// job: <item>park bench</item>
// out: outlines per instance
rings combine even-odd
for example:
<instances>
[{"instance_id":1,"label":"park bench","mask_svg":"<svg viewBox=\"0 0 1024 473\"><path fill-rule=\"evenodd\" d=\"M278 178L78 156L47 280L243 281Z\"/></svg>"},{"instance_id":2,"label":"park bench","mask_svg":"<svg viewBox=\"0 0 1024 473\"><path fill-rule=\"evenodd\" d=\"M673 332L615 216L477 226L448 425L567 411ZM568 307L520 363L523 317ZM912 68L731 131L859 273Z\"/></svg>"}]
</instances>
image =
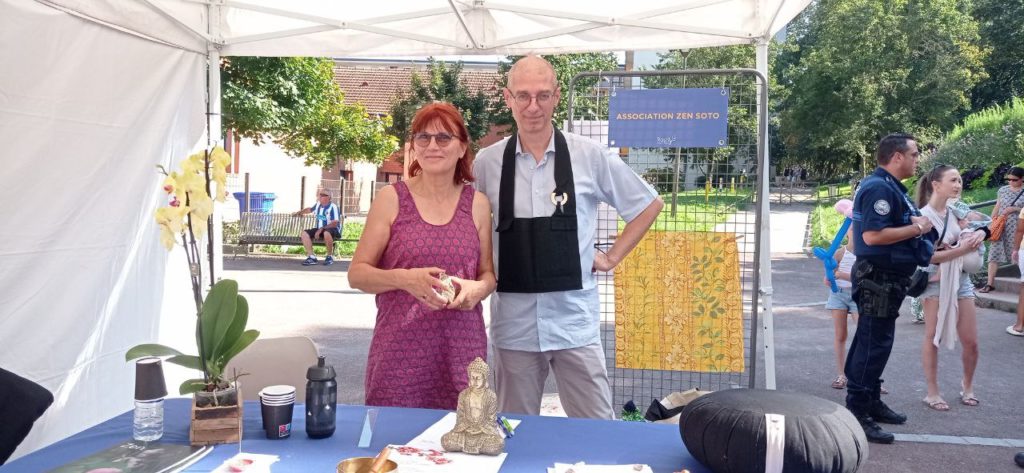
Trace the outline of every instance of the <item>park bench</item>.
<instances>
[{"instance_id":1,"label":"park bench","mask_svg":"<svg viewBox=\"0 0 1024 473\"><path fill-rule=\"evenodd\" d=\"M244 248L247 254L251 245L302 245L300 232L309 228L316 228L315 216L311 214L297 216L290 213L274 213L244 212L240 215L238 245ZM337 238L334 242L356 242L356 239ZM313 245L324 245L324 240L314 240ZM340 226L344 228L344 216L342 216Z\"/></svg>"}]
</instances>

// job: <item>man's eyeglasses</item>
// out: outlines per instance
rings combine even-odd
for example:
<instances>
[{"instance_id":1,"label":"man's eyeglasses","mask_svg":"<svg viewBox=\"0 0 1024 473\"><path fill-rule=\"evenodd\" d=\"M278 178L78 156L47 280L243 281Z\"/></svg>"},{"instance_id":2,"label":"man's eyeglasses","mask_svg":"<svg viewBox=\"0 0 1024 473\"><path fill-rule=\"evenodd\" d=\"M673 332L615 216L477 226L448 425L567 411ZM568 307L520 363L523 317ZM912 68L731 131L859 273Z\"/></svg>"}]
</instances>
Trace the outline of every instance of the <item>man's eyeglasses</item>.
<instances>
[{"instance_id":1,"label":"man's eyeglasses","mask_svg":"<svg viewBox=\"0 0 1024 473\"><path fill-rule=\"evenodd\" d=\"M319 194L320 197L330 197L330 195L328 194Z\"/></svg>"},{"instance_id":2,"label":"man's eyeglasses","mask_svg":"<svg viewBox=\"0 0 1024 473\"><path fill-rule=\"evenodd\" d=\"M441 133L433 134L422 132L413 135L413 141L416 146L423 148L428 147L432 139L436 142L439 147L447 147L456 137L447 133Z\"/></svg>"},{"instance_id":3,"label":"man's eyeglasses","mask_svg":"<svg viewBox=\"0 0 1024 473\"><path fill-rule=\"evenodd\" d=\"M555 94L551 92L542 92L536 95L531 95L522 91L520 93L512 95L517 105L524 108L529 106L534 99L540 106L546 105L551 102Z\"/></svg>"}]
</instances>

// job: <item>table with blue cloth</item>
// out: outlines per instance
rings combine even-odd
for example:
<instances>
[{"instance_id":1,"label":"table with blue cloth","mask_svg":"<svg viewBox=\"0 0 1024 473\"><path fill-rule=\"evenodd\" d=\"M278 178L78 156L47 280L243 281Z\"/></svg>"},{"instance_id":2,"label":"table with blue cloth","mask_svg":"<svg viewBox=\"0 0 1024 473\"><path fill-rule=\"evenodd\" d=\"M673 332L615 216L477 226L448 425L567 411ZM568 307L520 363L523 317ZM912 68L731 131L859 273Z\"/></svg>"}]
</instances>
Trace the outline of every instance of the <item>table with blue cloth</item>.
<instances>
[{"instance_id":1,"label":"table with blue cloth","mask_svg":"<svg viewBox=\"0 0 1024 473\"><path fill-rule=\"evenodd\" d=\"M687 468L694 473L709 472L691 456L681 442L678 426L649 423L518 415L508 417L522 420L513 437L506 439L507 454L501 472L543 472L555 463L622 464L649 464L655 473L674 472ZM367 407L338 405L335 435L325 439L309 439L305 433L303 405L297 404L293 414L293 430L290 438L275 440L266 439L258 402L248 401L245 405L242 449L246 452L277 455L281 459L270 467L275 472L333 472L338 462L349 457L376 455L387 444L401 445L410 441L446 415L449 411L402 408L380 408L369 448L357 448ZM0 467L0 472L43 472L132 439L132 412L130 411ZM161 442L188 444L190 399L174 398L165 401L165 431ZM238 453L238 444L220 445L185 471L192 472L211 471Z\"/></svg>"}]
</instances>

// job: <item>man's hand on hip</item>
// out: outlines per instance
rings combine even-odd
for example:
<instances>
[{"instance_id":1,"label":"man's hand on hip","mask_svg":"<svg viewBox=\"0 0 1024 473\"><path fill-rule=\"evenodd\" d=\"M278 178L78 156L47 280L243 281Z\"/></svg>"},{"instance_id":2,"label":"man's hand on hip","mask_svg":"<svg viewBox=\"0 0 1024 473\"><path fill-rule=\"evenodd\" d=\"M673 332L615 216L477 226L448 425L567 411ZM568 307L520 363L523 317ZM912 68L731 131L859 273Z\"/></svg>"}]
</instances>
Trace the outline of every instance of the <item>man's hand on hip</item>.
<instances>
[{"instance_id":1,"label":"man's hand on hip","mask_svg":"<svg viewBox=\"0 0 1024 473\"><path fill-rule=\"evenodd\" d=\"M595 256L592 268L592 272L598 272L596 271L606 272L610 271L614 269L618 262L611 259L606 253L599 251L595 252Z\"/></svg>"}]
</instances>

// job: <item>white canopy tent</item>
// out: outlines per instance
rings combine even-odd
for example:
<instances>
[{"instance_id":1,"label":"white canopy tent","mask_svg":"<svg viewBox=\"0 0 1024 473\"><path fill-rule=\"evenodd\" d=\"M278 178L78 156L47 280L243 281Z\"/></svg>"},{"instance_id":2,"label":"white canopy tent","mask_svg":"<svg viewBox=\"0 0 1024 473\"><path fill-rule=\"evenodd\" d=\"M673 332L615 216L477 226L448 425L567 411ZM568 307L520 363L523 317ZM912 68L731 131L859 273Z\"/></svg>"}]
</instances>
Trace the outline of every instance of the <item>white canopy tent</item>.
<instances>
[{"instance_id":1,"label":"white canopy tent","mask_svg":"<svg viewBox=\"0 0 1024 473\"><path fill-rule=\"evenodd\" d=\"M206 122L219 138L219 70L219 57L233 55L346 57L399 55L508 54L687 48L749 43L758 44L757 67L767 75L767 40L802 10L810 0L638 0L630 2L589 0L491 2L487 0L388 0L373 2L326 2L319 0L0 0L0 155L4 170L0 177L0 319L0 366L45 385L57 399L15 456L35 450L131 408L131 366L122 359L128 346L154 340L186 348L192 345L192 308L183 259L160 248L152 211L164 202L155 165L172 166L191 151L207 145ZM766 344L771 342L771 296L767 201L763 198L761 284ZM773 355L765 350L769 388L774 386Z\"/></svg>"},{"instance_id":2,"label":"white canopy tent","mask_svg":"<svg viewBox=\"0 0 1024 473\"><path fill-rule=\"evenodd\" d=\"M226 0L206 2L197 0L38 0L57 8L203 54L212 46L225 56L310 56L327 57L358 56L557 53L566 52L687 48L748 43L771 37L807 5L809 0L647 0L628 2L613 0L564 1L522 0L495 3L489 0L390 0L375 2L326 2L319 0Z\"/></svg>"}]
</instances>

